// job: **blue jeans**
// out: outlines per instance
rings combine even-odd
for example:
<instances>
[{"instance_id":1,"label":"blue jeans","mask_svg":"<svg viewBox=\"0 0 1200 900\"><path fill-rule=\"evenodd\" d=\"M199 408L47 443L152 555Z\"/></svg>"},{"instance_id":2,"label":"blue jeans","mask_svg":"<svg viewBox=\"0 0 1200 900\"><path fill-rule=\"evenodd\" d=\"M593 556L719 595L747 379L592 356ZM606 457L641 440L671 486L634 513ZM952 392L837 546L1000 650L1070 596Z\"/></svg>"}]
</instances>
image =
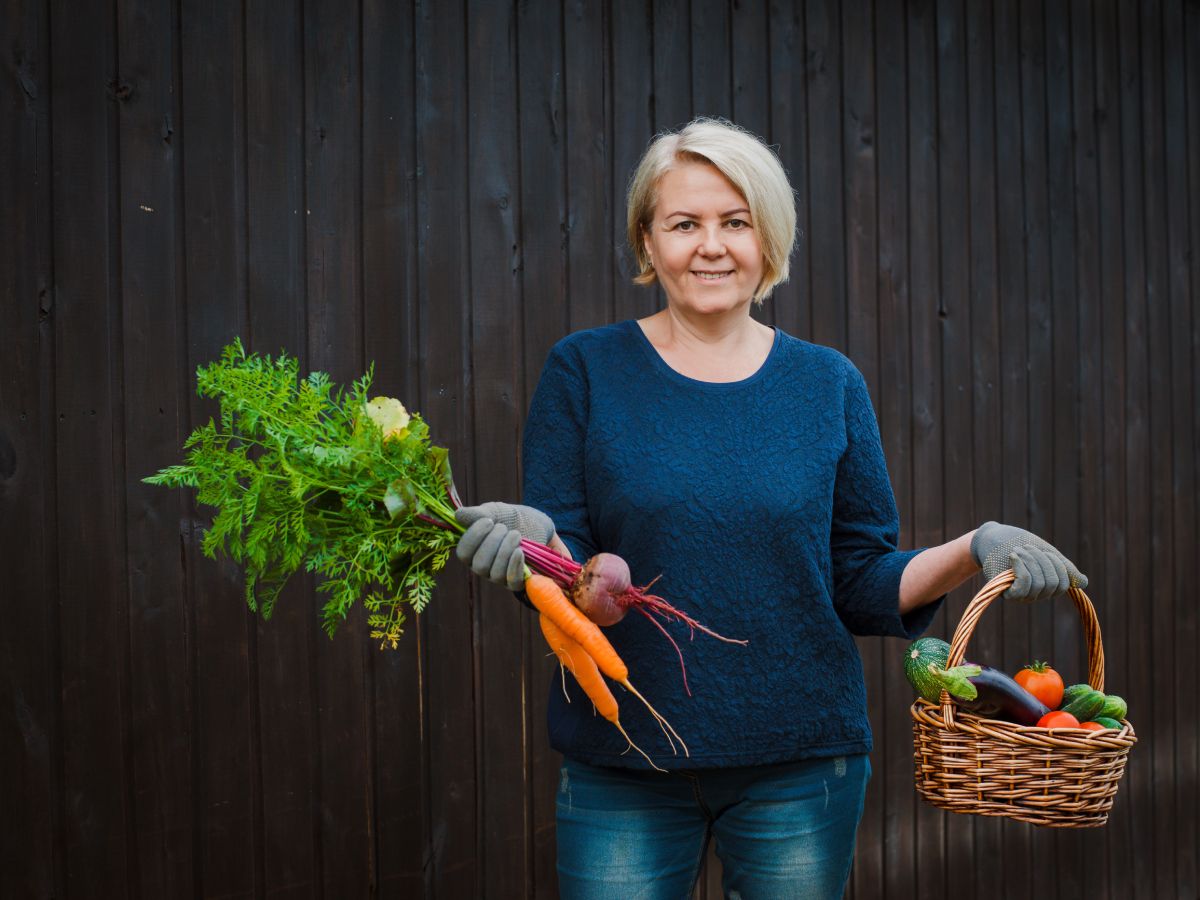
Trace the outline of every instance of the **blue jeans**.
<instances>
[{"instance_id":1,"label":"blue jeans","mask_svg":"<svg viewBox=\"0 0 1200 900\"><path fill-rule=\"evenodd\" d=\"M596 767L565 759L556 801L559 887L563 900L685 899L691 896L711 836L723 867L723 886L726 897L747 900L822 900L842 897L853 857L855 838L871 769L866 754L806 760L788 764L669 773Z\"/></svg>"}]
</instances>

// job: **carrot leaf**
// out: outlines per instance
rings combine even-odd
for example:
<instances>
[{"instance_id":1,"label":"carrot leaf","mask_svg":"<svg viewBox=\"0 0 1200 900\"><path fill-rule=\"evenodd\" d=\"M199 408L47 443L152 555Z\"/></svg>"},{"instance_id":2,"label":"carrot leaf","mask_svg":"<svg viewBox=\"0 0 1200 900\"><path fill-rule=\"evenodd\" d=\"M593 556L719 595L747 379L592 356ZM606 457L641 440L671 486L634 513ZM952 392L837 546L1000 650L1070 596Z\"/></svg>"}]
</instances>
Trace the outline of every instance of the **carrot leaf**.
<instances>
[{"instance_id":1,"label":"carrot leaf","mask_svg":"<svg viewBox=\"0 0 1200 900\"><path fill-rule=\"evenodd\" d=\"M201 542L205 555L225 555L244 568L246 603L268 619L283 588L298 571L316 573L319 591L327 596L322 612L324 627L331 637L357 601L364 604L372 637L395 648L405 620L405 609L421 612L431 599L436 573L444 566L460 532L446 486L452 486L447 450L431 445L427 423L392 397L371 397L372 369L344 389L320 371L301 378L297 359L282 353L276 357L248 353L236 339L216 361L197 369L197 393L218 401L218 416L195 429L184 443L185 459L145 479L150 484L195 490L198 502L217 510Z\"/></svg>"}]
</instances>

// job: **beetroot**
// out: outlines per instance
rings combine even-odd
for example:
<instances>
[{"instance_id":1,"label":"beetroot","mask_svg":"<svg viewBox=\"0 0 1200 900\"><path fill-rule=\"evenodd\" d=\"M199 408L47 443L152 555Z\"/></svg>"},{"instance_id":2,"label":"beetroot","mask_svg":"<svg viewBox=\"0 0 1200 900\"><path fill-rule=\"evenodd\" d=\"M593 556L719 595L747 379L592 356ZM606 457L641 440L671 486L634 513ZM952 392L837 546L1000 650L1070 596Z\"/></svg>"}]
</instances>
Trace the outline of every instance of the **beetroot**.
<instances>
[{"instance_id":1,"label":"beetroot","mask_svg":"<svg viewBox=\"0 0 1200 900\"><path fill-rule=\"evenodd\" d=\"M623 619L628 608L619 599L631 588L631 577L628 565L621 557L608 553L600 553L590 558L580 571L569 592L574 603L592 621L601 626L613 625Z\"/></svg>"}]
</instances>

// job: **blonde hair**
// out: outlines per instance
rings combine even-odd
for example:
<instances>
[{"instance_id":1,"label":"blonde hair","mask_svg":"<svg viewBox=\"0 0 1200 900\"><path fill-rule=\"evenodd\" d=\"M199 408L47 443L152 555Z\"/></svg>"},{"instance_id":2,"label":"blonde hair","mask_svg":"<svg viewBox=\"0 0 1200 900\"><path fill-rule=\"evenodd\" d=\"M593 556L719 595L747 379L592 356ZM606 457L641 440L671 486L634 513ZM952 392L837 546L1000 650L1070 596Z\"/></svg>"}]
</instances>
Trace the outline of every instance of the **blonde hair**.
<instances>
[{"instance_id":1,"label":"blonde hair","mask_svg":"<svg viewBox=\"0 0 1200 900\"><path fill-rule=\"evenodd\" d=\"M631 178L627 198L627 236L639 270L633 282L644 285L653 284L657 278L643 240L653 218L658 200L658 186L663 176L681 163L698 162L712 164L747 201L763 255L763 277L755 292L754 301L761 304L774 287L787 279L796 230L796 215L794 194L780 159L760 138L726 120L699 117L677 132L662 132L651 141Z\"/></svg>"}]
</instances>

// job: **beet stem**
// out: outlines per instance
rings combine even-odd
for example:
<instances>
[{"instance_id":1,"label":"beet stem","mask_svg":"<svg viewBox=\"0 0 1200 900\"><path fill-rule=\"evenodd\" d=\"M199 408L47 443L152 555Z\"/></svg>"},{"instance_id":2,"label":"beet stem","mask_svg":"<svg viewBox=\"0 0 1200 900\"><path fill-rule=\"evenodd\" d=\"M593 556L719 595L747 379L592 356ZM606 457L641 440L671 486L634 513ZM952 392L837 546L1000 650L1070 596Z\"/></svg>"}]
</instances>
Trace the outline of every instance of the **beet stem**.
<instances>
[{"instance_id":1,"label":"beet stem","mask_svg":"<svg viewBox=\"0 0 1200 900\"><path fill-rule=\"evenodd\" d=\"M656 628L665 636L675 649L679 658L684 686L688 697L692 696L688 682L686 668L682 652L675 640L666 630L663 625L656 620L646 608L642 607L636 607L638 611L647 617Z\"/></svg>"}]
</instances>

